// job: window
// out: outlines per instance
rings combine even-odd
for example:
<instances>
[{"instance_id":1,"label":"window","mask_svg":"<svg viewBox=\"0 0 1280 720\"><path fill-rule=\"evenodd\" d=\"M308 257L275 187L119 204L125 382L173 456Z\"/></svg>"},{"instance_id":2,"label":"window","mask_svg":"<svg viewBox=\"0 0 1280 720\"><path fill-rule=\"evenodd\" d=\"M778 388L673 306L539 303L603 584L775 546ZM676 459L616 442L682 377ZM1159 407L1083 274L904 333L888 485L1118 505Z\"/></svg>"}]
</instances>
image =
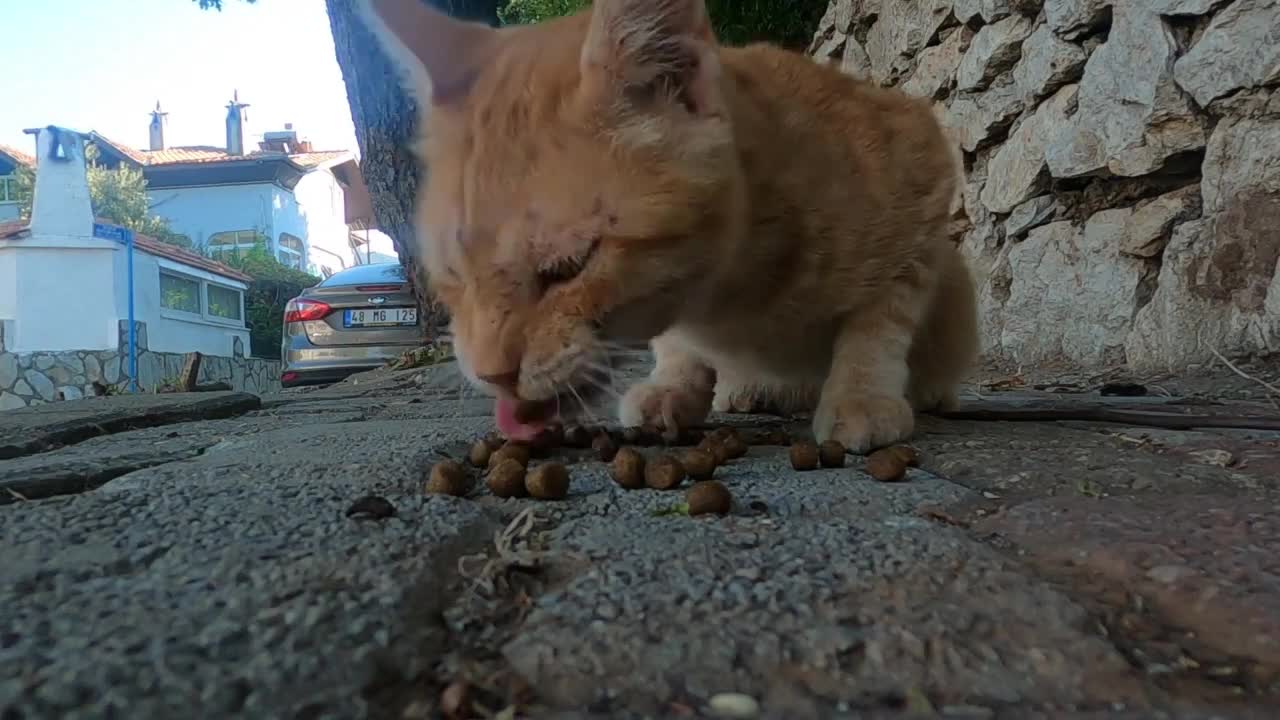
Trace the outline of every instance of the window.
<instances>
[{"instance_id":1,"label":"window","mask_svg":"<svg viewBox=\"0 0 1280 720\"><path fill-rule=\"evenodd\" d=\"M178 314L178 319L201 320L243 327L243 292L236 288L162 269L160 275L161 304L167 315Z\"/></svg>"},{"instance_id":2,"label":"window","mask_svg":"<svg viewBox=\"0 0 1280 720\"><path fill-rule=\"evenodd\" d=\"M301 239L288 233L280 233L277 254L279 262L285 266L300 269L303 267L304 247Z\"/></svg>"},{"instance_id":3,"label":"window","mask_svg":"<svg viewBox=\"0 0 1280 720\"><path fill-rule=\"evenodd\" d=\"M0 176L0 204L18 203L18 195L18 181L15 175Z\"/></svg>"},{"instance_id":4,"label":"window","mask_svg":"<svg viewBox=\"0 0 1280 720\"><path fill-rule=\"evenodd\" d=\"M232 288L206 283L207 295L207 303L210 315L214 317L236 321L242 320L241 303L241 292Z\"/></svg>"},{"instance_id":5,"label":"window","mask_svg":"<svg viewBox=\"0 0 1280 720\"><path fill-rule=\"evenodd\" d=\"M210 254L216 256L236 253L253 249L258 242L265 242L266 238L260 233L254 230L240 230L214 233L208 238L207 247Z\"/></svg>"},{"instance_id":6,"label":"window","mask_svg":"<svg viewBox=\"0 0 1280 720\"><path fill-rule=\"evenodd\" d=\"M200 281L172 274L161 272L160 276L161 304L163 308L197 315L201 314L200 293Z\"/></svg>"}]
</instances>

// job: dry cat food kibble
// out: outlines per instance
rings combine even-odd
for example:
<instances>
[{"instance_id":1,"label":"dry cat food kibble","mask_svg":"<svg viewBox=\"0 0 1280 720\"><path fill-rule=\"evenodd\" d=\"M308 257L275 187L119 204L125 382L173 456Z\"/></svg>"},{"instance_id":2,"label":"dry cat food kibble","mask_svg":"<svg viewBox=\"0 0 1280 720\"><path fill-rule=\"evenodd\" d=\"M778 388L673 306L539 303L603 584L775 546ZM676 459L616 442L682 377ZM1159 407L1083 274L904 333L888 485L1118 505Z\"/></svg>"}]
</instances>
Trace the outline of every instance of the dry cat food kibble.
<instances>
[{"instance_id":1,"label":"dry cat food kibble","mask_svg":"<svg viewBox=\"0 0 1280 720\"><path fill-rule=\"evenodd\" d=\"M466 471L460 463L452 460L446 460L433 465L425 489L428 494L441 494L459 497L466 495L470 489L470 482Z\"/></svg>"},{"instance_id":2,"label":"dry cat food kibble","mask_svg":"<svg viewBox=\"0 0 1280 720\"><path fill-rule=\"evenodd\" d=\"M474 466L478 468L484 468L488 466L493 449L489 443L485 439L475 440L468 453L468 461Z\"/></svg>"},{"instance_id":3,"label":"dry cat food kibble","mask_svg":"<svg viewBox=\"0 0 1280 720\"><path fill-rule=\"evenodd\" d=\"M565 432L563 426L558 423L549 426L535 437L532 444L531 449L537 453L544 456L554 450L563 446L565 439Z\"/></svg>"},{"instance_id":4,"label":"dry cat food kibble","mask_svg":"<svg viewBox=\"0 0 1280 720\"><path fill-rule=\"evenodd\" d=\"M867 456L865 470L875 479L882 482L897 482L905 478L907 464L900 455L891 448L886 448L874 452Z\"/></svg>"},{"instance_id":5,"label":"dry cat food kibble","mask_svg":"<svg viewBox=\"0 0 1280 720\"><path fill-rule=\"evenodd\" d=\"M591 447L600 461L605 462L611 462L617 454L618 449L611 436L605 432L599 432L591 442Z\"/></svg>"},{"instance_id":6,"label":"dry cat food kibble","mask_svg":"<svg viewBox=\"0 0 1280 720\"><path fill-rule=\"evenodd\" d=\"M529 494L535 498L545 500L559 500L567 497L570 482L567 468L561 463L552 462L539 465L528 472L525 479L525 485Z\"/></svg>"},{"instance_id":7,"label":"dry cat food kibble","mask_svg":"<svg viewBox=\"0 0 1280 720\"><path fill-rule=\"evenodd\" d=\"M686 498L689 515L694 516L712 513L720 515L729 514L732 504L732 498L729 490L725 485L717 481L710 480L698 482L691 486L687 493Z\"/></svg>"},{"instance_id":8,"label":"dry cat food kibble","mask_svg":"<svg viewBox=\"0 0 1280 720\"><path fill-rule=\"evenodd\" d=\"M566 446L574 448L584 449L590 447L594 439L590 430L580 425L575 425L566 429L564 442Z\"/></svg>"},{"instance_id":9,"label":"dry cat food kibble","mask_svg":"<svg viewBox=\"0 0 1280 720\"><path fill-rule=\"evenodd\" d=\"M523 467L527 466L530 458L530 449L528 445L521 443L511 442L507 442L492 453L489 459L488 466L491 468L495 468L504 460L510 459L515 461Z\"/></svg>"},{"instance_id":10,"label":"dry cat food kibble","mask_svg":"<svg viewBox=\"0 0 1280 720\"><path fill-rule=\"evenodd\" d=\"M730 459L728 450L723 443L713 435L709 435L700 442L697 448L709 452L713 457L717 465L721 465L725 463Z\"/></svg>"},{"instance_id":11,"label":"dry cat food kibble","mask_svg":"<svg viewBox=\"0 0 1280 720\"><path fill-rule=\"evenodd\" d=\"M720 442L724 447L727 454L730 459L735 459L743 456L748 452L749 447L745 441L734 431L730 430Z\"/></svg>"},{"instance_id":12,"label":"dry cat food kibble","mask_svg":"<svg viewBox=\"0 0 1280 720\"><path fill-rule=\"evenodd\" d=\"M629 490L642 488L645 484L645 468L646 464L644 456L638 451L629 447L625 447L618 450L611 464L611 476L618 485Z\"/></svg>"},{"instance_id":13,"label":"dry cat food kibble","mask_svg":"<svg viewBox=\"0 0 1280 720\"><path fill-rule=\"evenodd\" d=\"M499 461L489 470L486 476L486 484L494 496L501 498L523 497L527 492L525 482L525 466L513 459L507 458Z\"/></svg>"},{"instance_id":14,"label":"dry cat food kibble","mask_svg":"<svg viewBox=\"0 0 1280 720\"><path fill-rule=\"evenodd\" d=\"M346 516L361 519L366 518L380 520L390 518L396 514L396 510L393 504L384 497L373 495L369 495L360 498L353 502L346 511Z\"/></svg>"},{"instance_id":15,"label":"dry cat food kibble","mask_svg":"<svg viewBox=\"0 0 1280 720\"><path fill-rule=\"evenodd\" d=\"M680 461L669 455L660 455L647 462L645 469L645 485L651 488L659 490L669 490L678 486L685 479L686 471Z\"/></svg>"},{"instance_id":16,"label":"dry cat food kibble","mask_svg":"<svg viewBox=\"0 0 1280 720\"><path fill-rule=\"evenodd\" d=\"M844 467L845 463L845 456L846 448L839 441L829 440L822 443L818 448L820 464L825 468L837 468Z\"/></svg>"},{"instance_id":17,"label":"dry cat food kibble","mask_svg":"<svg viewBox=\"0 0 1280 720\"><path fill-rule=\"evenodd\" d=\"M709 450L695 448L684 451L681 456L680 460L691 479L698 480L707 480L711 478L717 466L716 457Z\"/></svg>"},{"instance_id":18,"label":"dry cat food kibble","mask_svg":"<svg viewBox=\"0 0 1280 720\"><path fill-rule=\"evenodd\" d=\"M791 466L798 471L809 471L817 469L820 461L819 448L813 441L801 440L792 444L789 453Z\"/></svg>"},{"instance_id":19,"label":"dry cat food kibble","mask_svg":"<svg viewBox=\"0 0 1280 720\"><path fill-rule=\"evenodd\" d=\"M915 448L904 445L896 445L888 449L897 455L907 467L918 467L920 460L919 453Z\"/></svg>"}]
</instances>

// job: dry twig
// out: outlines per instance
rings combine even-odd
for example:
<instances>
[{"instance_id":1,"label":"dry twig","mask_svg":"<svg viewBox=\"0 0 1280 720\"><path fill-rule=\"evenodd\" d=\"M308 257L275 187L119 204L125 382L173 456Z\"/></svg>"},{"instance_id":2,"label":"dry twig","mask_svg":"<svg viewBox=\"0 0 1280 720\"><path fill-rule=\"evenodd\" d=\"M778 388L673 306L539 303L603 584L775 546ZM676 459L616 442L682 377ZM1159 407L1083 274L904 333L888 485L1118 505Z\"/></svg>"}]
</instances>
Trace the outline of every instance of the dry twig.
<instances>
[{"instance_id":1,"label":"dry twig","mask_svg":"<svg viewBox=\"0 0 1280 720\"><path fill-rule=\"evenodd\" d=\"M494 556L490 557L487 552L465 556L458 559L458 571L461 576L472 581L472 592L482 588L485 594L493 594L497 588L497 582L513 569L533 571L541 568L544 560L552 554L561 555L566 553L553 553L543 548L532 547L525 541L532 532L538 520L534 513L534 508L530 507L522 511L503 529L494 534Z\"/></svg>"},{"instance_id":2,"label":"dry twig","mask_svg":"<svg viewBox=\"0 0 1280 720\"><path fill-rule=\"evenodd\" d=\"M1208 348L1212 354L1230 370L1241 378L1255 383L1266 389L1270 393L1280 399L1280 388L1262 379L1249 374L1241 369L1229 360L1221 353L1217 349L1210 345ZM1275 398L1270 398L1273 405L1280 407Z\"/></svg>"}]
</instances>

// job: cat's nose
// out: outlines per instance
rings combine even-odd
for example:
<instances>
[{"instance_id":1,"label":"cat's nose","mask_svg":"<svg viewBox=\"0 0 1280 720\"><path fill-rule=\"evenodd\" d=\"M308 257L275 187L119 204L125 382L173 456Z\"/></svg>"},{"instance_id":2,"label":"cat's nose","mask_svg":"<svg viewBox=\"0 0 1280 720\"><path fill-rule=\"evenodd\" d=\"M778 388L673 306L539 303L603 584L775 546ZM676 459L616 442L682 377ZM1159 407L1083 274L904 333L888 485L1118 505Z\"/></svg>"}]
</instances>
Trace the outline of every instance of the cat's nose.
<instances>
[{"instance_id":1,"label":"cat's nose","mask_svg":"<svg viewBox=\"0 0 1280 720\"><path fill-rule=\"evenodd\" d=\"M498 387L509 392L514 396L517 392L519 377L519 369L501 373L484 375L478 375L478 379L484 382Z\"/></svg>"}]
</instances>

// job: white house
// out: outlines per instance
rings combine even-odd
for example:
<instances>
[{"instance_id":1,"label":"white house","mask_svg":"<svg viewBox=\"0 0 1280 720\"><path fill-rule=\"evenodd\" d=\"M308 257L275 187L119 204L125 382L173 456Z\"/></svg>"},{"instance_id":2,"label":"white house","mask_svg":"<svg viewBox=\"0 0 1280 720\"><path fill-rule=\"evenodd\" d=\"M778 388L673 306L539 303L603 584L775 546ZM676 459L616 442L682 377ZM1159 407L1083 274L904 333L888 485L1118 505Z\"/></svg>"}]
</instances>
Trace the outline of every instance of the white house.
<instances>
[{"instance_id":1,"label":"white house","mask_svg":"<svg viewBox=\"0 0 1280 720\"><path fill-rule=\"evenodd\" d=\"M227 105L225 144L218 146L171 146L166 143L167 115L158 104L151 114L148 150L134 149L96 133L88 134L99 150L99 162L108 167L126 165L139 168L146 178L153 212L167 220L174 231L187 237L193 245L215 255L263 243L280 262L322 276L370 260L367 235L356 230L369 224L372 213L368 191L353 153L346 151L316 151L287 124L284 131L266 132L257 149L246 148L245 104L234 97Z\"/></svg>"},{"instance_id":2,"label":"white house","mask_svg":"<svg viewBox=\"0 0 1280 720\"><path fill-rule=\"evenodd\" d=\"M14 353L119 350L127 325L129 298L129 270L125 245L108 238L93 216L86 177L85 135L52 126L37 130L36 181L31 220L0 222L0 334L5 352ZM231 357L250 344L245 322L244 295L251 278L230 267L181 248L139 235L134 240L132 275L135 322L144 326L150 351L181 353L197 351L210 355Z\"/></svg>"},{"instance_id":3,"label":"white house","mask_svg":"<svg viewBox=\"0 0 1280 720\"><path fill-rule=\"evenodd\" d=\"M0 222L19 219L19 203L17 193L17 182L16 173L19 167L34 169L35 163L34 158L13 148L0 144Z\"/></svg>"}]
</instances>

